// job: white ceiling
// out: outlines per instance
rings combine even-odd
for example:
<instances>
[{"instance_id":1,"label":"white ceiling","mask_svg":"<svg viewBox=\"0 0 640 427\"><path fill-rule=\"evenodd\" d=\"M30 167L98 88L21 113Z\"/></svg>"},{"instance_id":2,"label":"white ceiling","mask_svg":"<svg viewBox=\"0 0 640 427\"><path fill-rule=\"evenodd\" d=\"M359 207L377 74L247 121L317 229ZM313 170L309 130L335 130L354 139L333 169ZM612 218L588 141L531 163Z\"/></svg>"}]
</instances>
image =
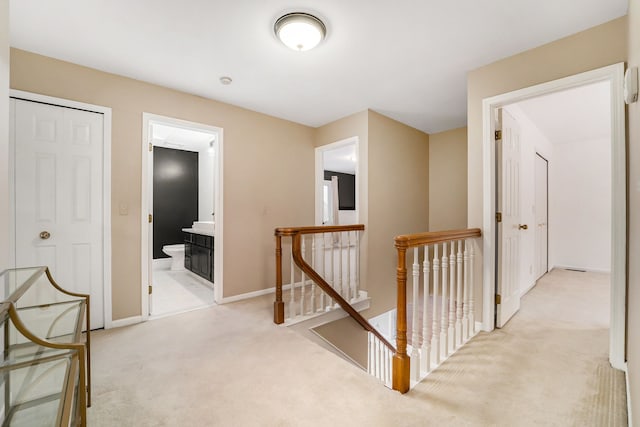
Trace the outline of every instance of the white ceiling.
<instances>
[{"instance_id":1,"label":"white ceiling","mask_svg":"<svg viewBox=\"0 0 640 427\"><path fill-rule=\"evenodd\" d=\"M601 82L523 101L515 104L536 126L552 144L559 144L610 137L611 133L610 108L610 82Z\"/></svg>"},{"instance_id":2,"label":"white ceiling","mask_svg":"<svg viewBox=\"0 0 640 427\"><path fill-rule=\"evenodd\" d=\"M216 135L208 132L161 124L153 123L151 126L151 138L153 145L189 151L213 151Z\"/></svg>"},{"instance_id":3,"label":"white ceiling","mask_svg":"<svg viewBox=\"0 0 640 427\"><path fill-rule=\"evenodd\" d=\"M264 1L176 0L10 0L10 36L11 46L233 104L311 126L318 126L368 108L430 133L466 125L466 73L475 68L627 14L627 0L465 0L447 1L425 0L326 0L321 2L280 0ZM280 44L273 35L273 24L280 15L296 10L314 13L325 21L328 32L326 40L316 49L306 52L295 52ZM233 83L225 87L218 82L221 76L232 76Z\"/></svg>"},{"instance_id":4,"label":"white ceiling","mask_svg":"<svg viewBox=\"0 0 640 427\"><path fill-rule=\"evenodd\" d=\"M351 174L355 174L357 161L356 154L356 146L355 143L329 150L323 151L323 169L335 172L339 172Z\"/></svg>"}]
</instances>

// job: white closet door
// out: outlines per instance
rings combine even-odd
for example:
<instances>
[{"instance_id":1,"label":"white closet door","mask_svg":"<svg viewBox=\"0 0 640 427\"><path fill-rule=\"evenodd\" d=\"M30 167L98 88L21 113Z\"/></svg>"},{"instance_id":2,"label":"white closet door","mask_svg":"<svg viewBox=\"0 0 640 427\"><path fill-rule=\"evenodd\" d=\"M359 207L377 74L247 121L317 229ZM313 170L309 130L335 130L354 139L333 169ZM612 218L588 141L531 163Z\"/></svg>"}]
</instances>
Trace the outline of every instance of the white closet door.
<instances>
[{"instance_id":1,"label":"white closet door","mask_svg":"<svg viewBox=\"0 0 640 427\"><path fill-rule=\"evenodd\" d=\"M103 158L103 114L21 100L11 100L15 154L15 246L17 266L48 265L58 283L66 289L91 295L91 328L104 327L103 268Z\"/></svg>"},{"instance_id":2,"label":"white closet door","mask_svg":"<svg viewBox=\"0 0 640 427\"><path fill-rule=\"evenodd\" d=\"M498 277L497 292L501 299L496 304L496 327L503 327L507 322L520 308L520 276L519 272L520 260L520 234L525 226L519 223L521 219L520 208L520 132L518 122L506 111L501 109L500 119L502 134L502 139L497 141L496 152L498 156L497 162L498 168L498 210L502 215L502 222L498 223L499 236L498 241Z\"/></svg>"}]
</instances>

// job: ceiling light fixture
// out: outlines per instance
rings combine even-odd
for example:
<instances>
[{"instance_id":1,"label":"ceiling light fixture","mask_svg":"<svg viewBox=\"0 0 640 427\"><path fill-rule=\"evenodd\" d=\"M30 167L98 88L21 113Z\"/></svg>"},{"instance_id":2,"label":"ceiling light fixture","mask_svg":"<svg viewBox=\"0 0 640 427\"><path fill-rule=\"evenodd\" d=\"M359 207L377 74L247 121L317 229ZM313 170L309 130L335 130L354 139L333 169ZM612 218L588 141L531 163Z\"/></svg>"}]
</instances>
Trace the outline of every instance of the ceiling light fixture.
<instances>
[{"instance_id":1,"label":"ceiling light fixture","mask_svg":"<svg viewBox=\"0 0 640 427\"><path fill-rule=\"evenodd\" d=\"M306 51L311 49L318 45L326 36L326 28L323 22L318 18L310 14L301 12L287 13L281 17L275 22L274 31L279 40L288 47L294 50L301 51Z\"/></svg>"},{"instance_id":2,"label":"ceiling light fixture","mask_svg":"<svg viewBox=\"0 0 640 427\"><path fill-rule=\"evenodd\" d=\"M226 85L228 85L232 83L232 81L231 77L225 76L221 76L219 80L220 80L221 84Z\"/></svg>"}]
</instances>

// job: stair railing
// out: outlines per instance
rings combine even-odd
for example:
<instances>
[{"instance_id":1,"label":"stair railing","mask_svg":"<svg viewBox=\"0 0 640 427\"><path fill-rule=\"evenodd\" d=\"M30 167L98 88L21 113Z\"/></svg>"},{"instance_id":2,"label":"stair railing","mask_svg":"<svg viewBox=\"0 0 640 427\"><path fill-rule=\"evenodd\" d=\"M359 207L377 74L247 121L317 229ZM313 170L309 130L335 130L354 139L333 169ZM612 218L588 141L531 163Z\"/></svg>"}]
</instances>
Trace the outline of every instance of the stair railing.
<instances>
[{"instance_id":1,"label":"stair railing","mask_svg":"<svg viewBox=\"0 0 640 427\"><path fill-rule=\"evenodd\" d=\"M412 382L417 382L448 356L454 352L476 333L474 314L474 264L476 239L481 237L481 229L468 229L403 235L395 237L395 246L397 250L397 329L396 334L397 350L393 357L393 388L403 393L408 391ZM407 353L408 340L407 333L407 271L406 262L408 249L413 249L413 260L412 269L413 289L411 309L412 313L411 356Z\"/></svg>"},{"instance_id":2,"label":"stair railing","mask_svg":"<svg viewBox=\"0 0 640 427\"><path fill-rule=\"evenodd\" d=\"M360 293L359 284L359 254L360 234L365 228L363 224L338 226L284 227L275 229L276 245L276 289L274 305L274 323L283 324L286 318L292 319L299 315L303 316L331 310L337 305L341 308L367 331L369 336L369 355L368 372L390 386L392 374L391 369L391 357L396 351L393 345L368 322L351 304L358 299ZM282 237L291 237L291 263L288 309L286 311L283 295ZM302 271L296 275L294 264ZM316 299L316 287L322 292ZM311 258L311 265L305 260L305 256ZM310 235L311 245L305 237Z\"/></svg>"}]
</instances>

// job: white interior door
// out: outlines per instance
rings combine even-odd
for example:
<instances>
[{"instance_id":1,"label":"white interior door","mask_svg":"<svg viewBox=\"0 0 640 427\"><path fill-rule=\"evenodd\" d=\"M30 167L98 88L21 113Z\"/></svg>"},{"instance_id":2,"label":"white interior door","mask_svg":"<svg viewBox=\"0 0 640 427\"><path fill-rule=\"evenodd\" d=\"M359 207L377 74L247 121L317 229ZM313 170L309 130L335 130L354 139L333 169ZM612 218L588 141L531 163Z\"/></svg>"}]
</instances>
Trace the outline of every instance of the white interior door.
<instances>
[{"instance_id":1,"label":"white interior door","mask_svg":"<svg viewBox=\"0 0 640 427\"><path fill-rule=\"evenodd\" d=\"M498 125L496 129L501 131L501 138L496 138L497 170L497 211L501 213L501 220L498 224L498 251L497 258L498 262L496 310L496 326L501 327L520 309L520 285L519 281L520 249L520 230L526 226L520 223L520 132L517 121L506 111L501 109L498 112Z\"/></svg>"},{"instance_id":2,"label":"white interior door","mask_svg":"<svg viewBox=\"0 0 640 427\"><path fill-rule=\"evenodd\" d=\"M11 123L15 158L14 206L15 210L15 252L16 266L45 265L49 267L55 280L65 289L91 295L91 328L100 328L104 326L103 237L103 114L15 99L11 99L13 123Z\"/></svg>"},{"instance_id":3,"label":"white interior door","mask_svg":"<svg viewBox=\"0 0 640 427\"><path fill-rule=\"evenodd\" d=\"M535 252L536 250L535 259L535 274L536 280L548 272L548 161L537 153L535 163Z\"/></svg>"}]
</instances>

